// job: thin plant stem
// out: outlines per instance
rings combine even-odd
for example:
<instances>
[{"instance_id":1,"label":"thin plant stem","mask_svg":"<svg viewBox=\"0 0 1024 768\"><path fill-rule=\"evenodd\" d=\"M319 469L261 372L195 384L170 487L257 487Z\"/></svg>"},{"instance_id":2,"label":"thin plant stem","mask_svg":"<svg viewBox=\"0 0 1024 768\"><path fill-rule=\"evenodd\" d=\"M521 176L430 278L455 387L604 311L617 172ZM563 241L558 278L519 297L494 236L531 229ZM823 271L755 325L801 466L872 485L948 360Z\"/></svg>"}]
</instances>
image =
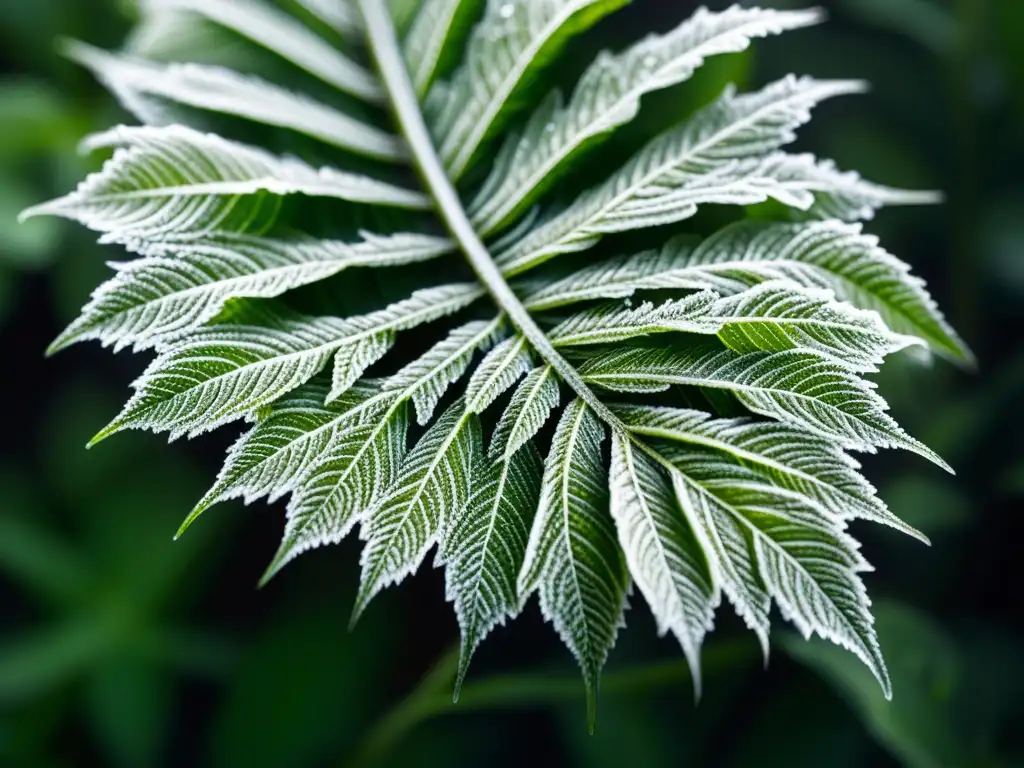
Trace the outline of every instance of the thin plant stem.
<instances>
[{"instance_id":1,"label":"thin plant stem","mask_svg":"<svg viewBox=\"0 0 1024 768\"><path fill-rule=\"evenodd\" d=\"M458 667L459 649L457 645L445 653L411 693L377 722L368 733L348 765L359 768L383 765L385 759L413 729L432 718L449 714L525 708L585 700L585 689L579 677L535 672L515 675L501 674L463 685L457 704L452 700L451 689ZM691 679L689 667L683 658L649 664L607 674L601 680L601 694L605 696L631 695L672 687L684 688ZM712 673L736 667L756 657L754 645L748 641L737 640L711 646L705 652L702 666L705 672Z\"/></svg>"}]
</instances>

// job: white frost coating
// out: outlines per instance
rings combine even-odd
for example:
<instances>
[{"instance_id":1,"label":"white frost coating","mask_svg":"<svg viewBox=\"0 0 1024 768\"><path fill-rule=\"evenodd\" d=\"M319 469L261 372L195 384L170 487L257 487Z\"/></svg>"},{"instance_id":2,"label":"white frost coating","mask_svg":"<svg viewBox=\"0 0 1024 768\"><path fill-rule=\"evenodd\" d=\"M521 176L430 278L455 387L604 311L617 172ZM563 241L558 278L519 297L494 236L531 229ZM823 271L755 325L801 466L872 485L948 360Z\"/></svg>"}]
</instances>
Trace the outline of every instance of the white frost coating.
<instances>
[{"instance_id":1,"label":"white frost coating","mask_svg":"<svg viewBox=\"0 0 1024 768\"><path fill-rule=\"evenodd\" d=\"M450 83L435 85L427 100L427 107L440 156L452 178L456 180L461 177L488 134L500 127L499 118L510 97L531 69L543 64L538 58L540 51L558 39L558 33L571 19L582 15L608 12L623 4L625 0L488 0L487 11L470 39L462 66L455 72Z\"/></svg>"},{"instance_id":2,"label":"white frost coating","mask_svg":"<svg viewBox=\"0 0 1024 768\"><path fill-rule=\"evenodd\" d=\"M970 361L972 356L941 314L920 279L911 274L908 266L879 247L877 238L863 233L859 225L830 221L790 224L746 221L727 227L701 243L688 236L672 239L660 250L619 257L588 266L564 278L537 287L527 293L525 305L535 312L600 298L626 298L638 291L661 289L709 289L725 295L737 294L765 281L785 280L810 289L830 289L839 301L877 312L894 333L918 337L949 357Z\"/></svg>"},{"instance_id":3,"label":"white frost coating","mask_svg":"<svg viewBox=\"0 0 1024 768\"><path fill-rule=\"evenodd\" d=\"M858 377L848 369L817 353L801 350L740 354L711 345L701 344L673 349L645 348L614 350L590 359L581 369L585 381L612 391L627 393L659 392L676 385L722 389L730 392L752 411L802 428L854 450L872 452L878 448L902 448L919 454L948 470L948 465L932 451L905 433L887 413L887 404L875 391L875 385Z\"/></svg>"},{"instance_id":4,"label":"white frost coating","mask_svg":"<svg viewBox=\"0 0 1024 768\"><path fill-rule=\"evenodd\" d=\"M683 299L665 302L659 305L647 302L634 309L620 304L604 305L571 317L555 328L550 335L556 346L573 346L607 344L619 342L653 334L674 332L704 334L714 334L719 332L722 326L720 321L712 314L718 295L708 290Z\"/></svg>"},{"instance_id":5,"label":"white frost coating","mask_svg":"<svg viewBox=\"0 0 1024 768\"><path fill-rule=\"evenodd\" d=\"M387 391L413 390L412 399L416 409L418 423L422 425L429 421L438 403L451 384L459 380L466 373L476 352L481 350L485 351L500 340L504 322L500 318L492 321L473 321L452 331L446 339L436 345L430 352L397 373L387 382Z\"/></svg>"},{"instance_id":6,"label":"white frost coating","mask_svg":"<svg viewBox=\"0 0 1024 768\"><path fill-rule=\"evenodd\" d=\"M72 43L67 47L70 57L87 67L143 121L151 123L155 112L148 107L138 112L139 97L157 98L199 109L218 112L298 132L335 146L379 159L399 161L407 156L399 139L351 117L345 113L301 94L292 92L255 77L244 75L223 67L186 63L159 64L124 56L113 55L81 43ZM177 122L173 109L161 123Z\"/></svg>"},{"instance_id":7,"label":"white frost coating","mask_svg":"<svg viewBox=\"0 0 1024 768\"><path fill-rule=\"evenodd\" d=\"M859 472L860 464L840 449L834 440L821 438L795 427L770 421L757 421L747 418L717 419L702 411L647 406L613 405L613 410L634 435L672 441L711 450L756 472L764 481L816 503L837 520L860 518L890 526L927 543L929 539L890 512L873 487Z\"/></svg>"},{"instance_id":8,"label":"white frost coating","mask_svg":"<svg viewBox=\"0 0 1024 768\"><path fill-rule=\"evenodd\" d=\"M382 101L384 96L376 79L373 75L346 57L332 45L292 17L259 0L142 0L143 9L148 13L163 11L185 11L202 16L249 39L342 91L375 102Z\"/></svg>"},{"instance_id":9,"label":"white frost coating","mask_svg":"<svg viewBox=\"0 0 1024 768\"><path fill-rule=\"evenodd\" d=\"M456 697L475 649L494 627L517 615L521 611L523 602L517 588L517 579L524 560L530 527L539 499L542 462L536 449L531 445L510 458L491 463L484 460L474 468L473 491L463 511L455 516L445 529L437 564L445 566L447 599L454 604L462 636L462 647L456 691Z\"/></svg>"},{"instance_id":10,"label":"white frost coating","mask_svg":"<svg viewBox=\"0 0 1024 768\"><path fill-rule=\"evenodd\" d=\"M166 347L133 385L136 392L117 419L96 437L95 441L127 428L169 432L172 440L186 434L191 437L237 419L291 391L315 376L338 350L383 332L408 329L455 312L480 296L479 289L469 283L419 291L409 299L368 315L344 319L305 316L271 305L247 305L227 323L202 328Z\"/></svg>"},{"instance_id":11,"label":"white frost coating","mask_svg":"<svg viewBox=\"0 0 1024 768\"><path fill-rule=\"evenodd\" d=\"M332 399L339 396L362 375L365 369L382 357L390 348L394 332L413 328L459 311L483 296L483 291L473 283L447 285L418 291L409 298L393 304L380 311L346 319L347 334L339 342L337 349L341 357L337 362L334 377L334 385L328 399ZM405 386L400 382L393 385L401 389ZM345 366L354 366L356 370L350 370Z\"/></svg>"},{"instance_id":12,"label":"white frost coating","mask_svg":"<svg viewBox=\"0 0 1024 768\"><path fill-rule=\"evenodd\" d=\"M448 36L456 27L459 22L465 22L459 17L470 13L479 4L479 0L423 0L403 42L403 52L410 75L410 79L417 94L421 98L425 95L437 75L437 70Z\"/></svg>"},{"instance_id":13,"label":"white frost coating","mask_svg":"<svg viewBox=\"0 0 1024 768\"><path fill-rule=\"evenodd\" d=\"M807 638L814 632L856 654L876 676L886 697L891 698L891 687L869 611L870 602L858 573L872 570L858 551L860 545L845 533L843 525L822 516L818 507L759 481L750 471L738 465L709 458L708 454L683 451L672 457L693 493L702 496L710 527L723 534L720 540L732 542L727 552L737 575L747 580L754 568L767 594L774 599L785 619L792 621ZM764 600L752 583L731 585L741 600Z\"/></svg>"},{"instance_id":14,"label":"white frost coating","mask_svg":"<svg viewBox=\"0 0 1024 768\"><path fill-rule=\"evenodd\" d=\"M565 410L557 428L544 469L540 505L531 532L518 589L524 597L537 590L543 615L550 621L580 664L587 692L589 721L593 727L600 673L623 622L630 577L608 507L607 473L601 457L601 445L606 436L605 427L581 400L574 400Z\"/></svg>"},{"instance_id":15,"label":"white frost coating","mask_svg":"<svg viewBox=\"0 0 1024 768\"><path fill-rule=\"evenodd\" d=\"M736 96L732 88L680 127L657 137L603 184L583 194L568 209L542 224L496 257L505 274L519 273L558 255L586 250L608 234L674 223L693 216L701 203L747 205L775 198L792 207L808 209L815 198L795 184L783 186L776 177L777 168L768 162L772 152L795 139L795 130L810 120L812 107L829 98L863 91L865 85L856 81L818 81L808 78L787 77L755 93Z\"/></svg>"},{"instance_id":16,"label":"white frost coating","mask_svg":"<svg viewBox=\"0 0 1024 768\"><path fill-rule=\"evenodd\" d=\"M306 551L339 543L365 515L380 496L396 479L405 451L407 420L405 409L400 407L377 424L361 424L335 433L326 448L305 472L288 505L285 532L278 551L262 579L264 584L296 557Z\"/></svg>"},{"instance_id":17,"label":"white frost coating","mask_svg":"<svg viewBox=\"0 0 1024 768\"><path fill-rule=\"evenodd\" d=\"M136 351L170 340L214 318L231 298L272 298L298 287L314 283L352 267L394 266L433 258L451 249L446 239L415 235L378 236L363 232L361 242L349 243L308 239L285 240L247 236L214 238L147 249L153 255L117 266L115 277L98 287L78 318L50 345L50 354L78 341L96 339L119 350L130 345Z\"/></svg>"},{"instance_id":18,"label":"white frost coating","mask_svg":"<svg viewBox=\"0 0 1024 768\"><path fill-rule=\"evenodd\" d=\"M700 649L704 637L713 627L714 612L720 602L720 591L715 582L702 545L701 534L693 530L680 509L670 479L658 465L636 448L631 437L617 432L612 439L612 455L610 471L611 510L616 522L620 544L624 550L630 573L651 609L661 634L672 631L682 648L690 666L695 694L699 699L701 688Z\"/></svg>"},{"instance_id":19,"label":"white frost coating","mask_svg":"<svg viewBox=\"0 0 1024 768\"><path fill-rule=\"evenodd\" d=\"M556 374L550 366L542 366L530 372L525 380L519 385L495 430L489 450L491 458L503 455L507 458L514 454L525 444L532 439L548 420L553 410L560 404L560 393Z\"/></svg>"},{"instance_id":20,"label":"white frost coating","mask_svg":"<svg viewBox=\"0 0 1024 768\"><path fill-rule=\"evenodd\" d=\"M526 339L517 335L496 346L482 361L468 383L466 393L467 410L476 413L481 413L491 406L495 400L510 388L522 377L528 374L533 366Z\"/></svg>"},{"instance_id":21,"label":"white frost coating","mask_svg":"<svg viewBox=\"0 0 1024 768\"><path fill-rule=\"evenodd\" d=\"M596 139L637 117L642 95L683 83L711 56L745 50L754 39L818 23L823 18L819 10L783 11L733 6L718 14L703 8L666 35L653 35L617 54L602 52L580 79L568 104L563 106L557 92L536 111L521 135L508 138L488 179L470 208L474 223L487 235L498 229L525 206L548 179L558 175L573 155Z\"/></svg>"},{"instance_id":22,"label":"white frost coating","mask_svg":"<svg viewBox=\"0 0 1024 768\"><path fill-rule=\"evenodd\" d=\"M55 215L73 219L94 230L104 233L103 241L132 245L141 241L189 241L221 232L251 233L265 230L276 218L280 201L273 196L297 194L341 199L351 202L411 208L427 207L427 200L419 193L328 167L317 169L295 158L277 157L264 151L180 126L161 127L121 127L93 137L84 145L89 149L119 147L100 172L90 175L72 194L23 212L22 219L38 215ZM270 193L270 199L257 193Z\"/></svg>"},{"instance_id":23,"label":"white frost coating","mask_svg":"<svg viewBox=\"0 0 1024 768\"><path fill-rule=\"evenodd\" d=\"M722 324L717 336L731 349L737 352L776 351L787 349L805 349L819 352L839 364L859 372L874 372L888 354L923 342L913 337L894 334L884 324L877 312L861 310L837 301L832 291L808 289L786 280L764 282L742 293L719 301L710 311L711 318Z\"/></svg>"},{"instance_id":24,"label":"white frost coating","mask_svg":"<svg viewBox=\"0 0 1024 768\"><path fill-rule=\"evenodd\" d=\"M249 504L265 496L273 502L294 490L295 485L325 451L338 433L373 419L388 406L379 396L379 384L364 383L352 388L344 396L327 405L323 405L329 389L325 382L310 382L275 402L269 415L262 418L232 446L215 483L193 510L179 531L179 535L205 510L217 503L239 497Z\"/></svg>"},{"instance_id":25,"label":"white frost coating","mask_svg":"<svg viewBox=\"0 0 1024 768\"><path fill-rule=\"evenodd\" d=\"M367 513L361 536L366 542L361 559L362 569L360 588L353 614L354 622L372 599L384 586L397 583L416 570L450 518L463 509L471 491L474 464L482 455L480 426L478 417L465 411L464 404L460 401L454 404L427 432L398 469L395 482Z\"/></svg>"}]
</instances>

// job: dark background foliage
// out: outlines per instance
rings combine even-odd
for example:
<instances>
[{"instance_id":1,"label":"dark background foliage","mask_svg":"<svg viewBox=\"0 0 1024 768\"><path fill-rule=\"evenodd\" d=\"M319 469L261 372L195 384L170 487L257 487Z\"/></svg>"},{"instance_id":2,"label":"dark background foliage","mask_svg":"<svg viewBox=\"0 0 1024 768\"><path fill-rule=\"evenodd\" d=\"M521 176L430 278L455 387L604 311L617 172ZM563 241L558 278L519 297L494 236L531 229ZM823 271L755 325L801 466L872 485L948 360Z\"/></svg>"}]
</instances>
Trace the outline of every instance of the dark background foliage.
<instances>
[{"instance_id":1,"label":"dark background foliage","mask_svg":"<svg viewBox=\"0 0 1024 768\"><path fill-rule=\"evenodd\" d=\"M866 458L867 472L895 512L933 537L931 549L889 531L856 527L877 572L868 577L896 693L890 705L853 658L819 642L805 644L779 621L770 666L763 672L755 641L726 610L705 649L705 697L696 707L677 647L656 637L649 613L638 596L606 672L596 736L586 736L581 688L571 660L532 604L520 622L496 632L479 653L462 704L450 706L445 653L458 635L438 573L429 569L378 599L353 634L345 629L358 575L356 542L305 556L262 591L253 586L278 543L282 508L233 504L213 510L177 544L170 535L214 475L232 432L168 446L152 435L122 435L87 453L84 442L115 413L143 361L85 346L46 361L41 352L105 275L104 260L119 257L80 228L47 219L15 225L20 208L67 191L94 164L73 151L81 134L126 119L87 74L57 56L53 40L62 34L115 48L131 21L130 0L0 0L0 340L5 438L0 446L0 766L275 766L378 765L785 766L1024 766L1024 623L1021 618L1021 506L1024 482L1024 22L1022 0L830 0L831 24L763 43L754 52L718 60L680 93L647 103L641 119L657 125L710 99L731 79L750 86L787 72L869 79L871 95L824 106L800 143L884 183L946 190L949 200L943 208L886 211L868 227L921 274L980 358L979 372L967 374L939 361L929 370L895 358L878 380L898 419L956 466L957 477L944 476L918 459L890 453ZM632 8L594 31L609 46L620 46L649 28L679 21L697 6L690 0L636 0ZM437 679L421 681L441 658Z\"/></svg>"}]
</instances>

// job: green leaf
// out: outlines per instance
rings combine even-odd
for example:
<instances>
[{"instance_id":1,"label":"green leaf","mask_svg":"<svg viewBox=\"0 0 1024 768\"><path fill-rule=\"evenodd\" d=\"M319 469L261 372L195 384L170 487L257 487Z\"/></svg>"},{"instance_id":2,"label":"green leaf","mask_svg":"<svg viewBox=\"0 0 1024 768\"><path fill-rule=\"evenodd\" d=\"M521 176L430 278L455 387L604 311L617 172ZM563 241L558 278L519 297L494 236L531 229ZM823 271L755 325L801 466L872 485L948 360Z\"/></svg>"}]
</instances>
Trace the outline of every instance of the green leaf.
<instances>
[{"instance_id":1,"label":"green leaf","mask_svg":"<svg viewBox=\"0 0 1024 768\"><path fill-rule=\"evenodd\" d=\"M690 665L695 693L699 698L701 689L700 650L704 635L712 629L714 612L720 601L720 593L706 555L701 529L688 520L674 493L670 478L658 464L640 450L629 435L618 433L613 438L610 476L611 488L611 507L630 572L651 609L661 634L671 631L676 636Z\"/></svg>"},{"instance_id":2,"label":"green leaf","mask_svg":"<svg viewBox=\"0 0 1024 768\"><path fill-rule=\"evenodd\" d=\"M49 347L50 354L82 340L96 339L119 350L129 345L137 351L161 343L212 320L231 298L273 298L297 287L314 283L351 268L401 265L437 257L451 247L447 240L418 235L396 235L385 237L364 233L362 242L352 243L308 239L280 240L250 236L222 237L149 249L154 255L119 266L114 278L98 288L80 316Z\"/></svg>"},{"instance_id":3,"label":"green leaf","mask_svg":"<svg viewBox=\"0 0 1024 768\"><path fill-rule=\"evenodd\" d=\"M253 412L309 380L318 373L335 353L382 333L405 329L445 316L467 305L479 296L479 290L470 284L419 290L411 298L369 315L345 319L303 316L272 305L247 305L228 322L199 329L165 348L134 385L136 392L118 418L95 438L94 443L122 429L169 431L172 440L186 434L193 436ZM417 392L417 404L441 396L439 385L427 393ZM331 399L342 394L332 388ZM404 382L395 383L397 389L405 388Z\"/></svg>"},{"instance_id":4,"label":"green leaf","mask_svg":"<svg viewBox=\"0 0 1024 768\"><path fill-rule=\"evenodd\" d=\"M937 202L937 194L882 188L815 156L782 151L824 98L863 90L860 82L784 78L755 93L713 95L704 78L655 116L669 121L711 103L621 161L659 128L634 121L646 97L665 100L712 55L745 50L753 39L813 24L819 11L703 10L669 31L587 61L588 39L561 58L566 43L628 0L424 0L403 44L398 37L418 5L407 0L144 0L140 23L121 56L78 45L71 49L150 127L114 129L85 141L114 155L74 193L25 214L55 213L78 221L142 257L117 269L53 348L84 338L158 353L122 414L95 439L133 427L191 436L243 417L251 423L213 484L181 528L221 499L290 496L282 544L263 580L306 550L337 542L359 522L364 543L356 618L379 591L418 569L435 543L463 636L459 685L476 648L494 627L518 614L530 593L581 664L592 726L600 674L621 625L631 578L649 603L659 629L677 638L698 682L700 650L723 592L766 649L772 601L805 636L816 633L852 651L890 689L860 573L869 570L846 526L864 518L925 538L886 509L847 452L899 446L942 462L896 424L872 382L865 379L891 352L921 340L944 356L970 362L970 355L911 271L853 224L884 206ZM609 236L644 230L647 243L708 204L733 205L694 224L698 232L770 200L795 222L740 221L708 237L678 236L655 250L608 259L603 251L532 270L559 255L582 252ZM74 627L36 654L14 653L6 670L14 689L77 669L111 640ZM134 574L141 553L120 522L108 534ZM168 123L206 121L197 111L225 115L221 137ZM133 594L163 594L171 580L165 568L158 580L127 580ZM260 141L299 153L283 157L238 141L254 126ZM525 213L557 184L559 199ZM622 127L613 145L598 153L598 144ZM577 80L565 103L556 87Z\"/></svg>"},{"instance_id":5,"label":"green leaf","mask_svg":"<svg viewBox=\"0 0 1024 768\"><path fill-rule=\"evenodd\" d=\"M569 208L539 226L496 257L505 274L518 274L558 255L589 249L605 235L678 222L693 216L701 203L749 204L775 198L790 205L807 208L811 204L799 195L802 190L784 185L771 171L768 152L794 140L794 130L810 119L810 109L825 98L862 91L863 84L851 81L818 81L788 77L756 93L736 96L731 89L681 127L659 136L603 184L583 194Z\"/></svg>"},{"instance_id":6,"label":"green leaf","mask_svg":"<svg viewBox=\"0 0 1024 768\"><path fill-rule=\"evenodd\" d=\"M886 404L869 383L858 378L847 369L818 354L801 350L770 353L739 354L710 345L699 345L688 349L634 348L603 353L587 362L581 370L586 381L613 391L627 393L660 392L675 384L727 390L752 411L800 427L824 438L837 440L846 447L869 452L877 448L898 447L917 453L947 469L942 459L905 433L886 412Z\"/></svg>"},{"instance_id":7,"label":"green leaf","mask_svg":"<svg viewBox=\"0 0 1024 768\"><path fill-rule=\"evenodd\" d=\"M473 468L474 486L465 508L452 517L444 534L438 564L445 565L447 598L454 604L462 635L462 647L455 695L456 700L474 651L494 627L517 615L523 606L516 582L524 562L531 523L539 502L542 463L539 453L531 443L511 456Z\"/></svg>"},{"instance_id":8,"label":"green leaf","mask_svg":"<svg viewBox=\"0 0 1024 768\"><path fill-rule=\"evenodd\" d=\"M835 300L831 292L803 288L788 281L768 281L720 302L711 311L712 318L721 318L722 328L718 332L719 339L734 351L742 353L794 349L814 350L842 365L861 372L874 372L887 355L918 343L914 338L897 336L888 330L877 313L860 310Z\"/></svg>"},{"instance_id":9,"label":"green leaf","mask_svg":"<svg viewBox=\"0 0 1024 768\"><path fill-rule=\"evenodd\" d=\"M298 132L337 147L378 159L399 163L406 157L400 140L323 103L276 86L259 78L241 75L231 69L194 64L159 64L122 56L115 56L81 43L70 43L66 51L72 59L89 68L113 93L118 94L124 106L148 124L165 125L179 121L175 113L160 106L165 101L199 109L212 111Z\"/></svg>"},{"instance_id":10,"label":"green leaf","mask_svg":"<svg viewBox=\"0 0 1024 768\"><path fill-rule=\"evenodd\" d=\"M521 135L512 135L506 142L490 176L470 207L474 222L486 235L500 229L525 209L572 162L596 144L605 135L637 117L644 94L674 86L689 79L709 56L745 50L753 39L820 22L822 13L814 10L790 12L734 6L719 14L700 7L692 17L665 35L653 35L617 54L602 53L582 76L568 104L563 105L557 92L534 113Z\"/></svg>"},{"instance_id":11,"label":"green leaf","mask_svg":"<svg viewBox=\"0 0 1024 768\"><path fill-rule=\"evenodd\" d=\"M560 394L558 384L554 371L548 366L542 366L531 371L523 382L519 385L495 430L489 450L492 458L502 455L507 458L513 455L525 444L535 436L548 420L553 410L560 404Z\"/></svg>"},{"instance_id":12,"label":"green leaf","mask_svg":"<svg viewBox=\"0 0 1024 768\"><path fill-rule=\"evenodd\" d=\"M894 515L877 495L874 488L859 473L859 464L840 449L833 440L818 437L796 427L774 422L757 421L749 418L717 419L701 411L630 405L612 405L613 409L633 433L660 440L668 440L709 449L755 472L763 481L817 503L837 518L848 519L858 518L887 525L929 544L926 537Z\"/></svg>"},{"instance_id":13,"label":"green leaf","mask_svg":"<svg viewBox=\"0 0 1024 768\"><path fill-rule=\"evenodd\" d=\"M214 485L196 506L178 532L179 537L204 510L219 502L235 498L243 498L247 504L266 496L273 502L292 490L296 481L305 475L316 460L332 444L339 433L379 414L386 406L378 396L380 388L361 384L350 389L339 398L324 404L329 388L325 383L314 381L299 388L275 402L267 415L262 418L232 446Z\"/></svg>"},{"instance_id":14,"label":"green leaf","mask_svg":"<svg viewBox=\"0 0 1024 768\"><path fill-rule=\"evenodd\" d=\"M497 346L484 358L468 383L466 392L467 410L476 413L481 413L491 406L496 400L522 377L530 373L532 362L525 338L516 336L506 340Z\"/></svg>"},{"instance_id":15,"label":"green leaf","mask_svg":"<svg viewBox=\"0 0 1024 768\"><path fill-rule=\"evenodd\" d=\"M784 618L793 622L807 639L813 632L853 652L873 673L887 698L892 698L891 686L873 625L866 591L857 573L872 570L858 552L859 546L833 517L823 514L819 507L760 482L752 472L703 452L678 449L669 454L684 479L677 481L677 489L693 508L703 513L713 538L726 544L718 548L718 566L726 574L724 586L740 612L766 642L767 625L767 595L774 599Z\"/></svg>"},{"instance_id":16,"label":"green leaf","mask_svg":"<svg viewBox=\"0 0 1024 768\"><path fill-rule=\"evenodd\" d=\"M261 0L143 0L144 7L149 11L184 11L202 16L238 34L267 49L343 92L372 101L381 101L383 94L373 75L352 61L331 45L289 15L277 10Z\"/></svg>"},{"instance_id":17,"label":"green leaf","mask_svg":"<svg viewBox=\"0 0 1024 768\"><path fill-rule=\"evenodd\" d=\"M445 75L457 54L457 44L464 41L484 4L482 0L423 0L404 40L403 49L411 80L417 94L420 98L424 97L437 77Z\"/></svg>"},{"instance_id":18,"label":"green leaf","mask_svg":"<svg viewBox=\"0 0 1024 768\"><path fill-rule=\"evenodd\" d=\"M397 583L416 570L428 551L437 541L447 522L460 512L466 503L470 492L475 463L482 455L480 427L478 417L465 411L463 402L457 402L431 427L398 468L395 481L367 513L362 535L366 542L361 560L362 574L360 588L353 614L354 623L372 598L385 586Z\"/></svg>"},{"instance_id":19,"label":"green leaf","mask_svg":"<svg viewBox=\"0 0 1024 768\"><path fill-rule=\"evenodd\" d=\"M516 105L517 92L523 84L538 76L538 70L554 57L571 37L581 32L607 14L626 4L629 0L488 0L487 10L468 43L463 63L453 76L450 83L435 85L426 102L440 156L452 178L458 180L465 172L487 139L501 129Z\"/></svg>"},{"instance_id":20,"label":"green leaf","mask_svg":"<svg viewBox=\"0 0 1024 768\"><path fill-rule=\"evenodd\" d=\"M373 506L383 490L396 481L404 457L408 419L405 407L400 405L375 423L366 423L335 431L323 451L316 458L293 493L287 509L287 520L283 541L260 583L266 583L287 564L304 552L316 548L339 543Z\"/></svg>"},{"instance_id":21,"label":"green leaf","mask_svg":"<svg viewBox=\"0 0 1024 768\"><path fill-rule=\"evenodd\" d=\"M626 298L639 291L669 289L708 289L730 296L767 281L788 280L807 288L829 288L838 300L866 310L875 310L895 333L923 338L936 350L954 358L971 361L970 354L929 297L921 280L911 275L908 266L880 248L876 237L863 234L860 227L833 221L801 224L778 224L746 220L726 228L699 244L691 237L672 238L662 249L600 262L528 291L525 305L536 312L600 298Z\"/></svg>"},{"instance_id":22,"label":"green leaf","mask_svg":"<svg viewBox=\"0 0 1024 768\"><path fill-rule=\"evenodd\" d=\"M156 128L118 128L88 140L89 148L120 147L100 172L87 178L72 195L27 210L22 216L55 215L73 219L105 235L104 241L130 244L142 241L190 241L219 232L261 232L272 224L278 213L281 195L298 194L412 208L424 207L427 201L418 193L327 167L318 170L295 158L277 158L261 150L180 126Z\"/></svg>"},{"instance_id":23,"label":"green leaf","mask_svg":"<svg viewBox=\"0 0 1024 768\"><path fill-rule=\"evenodd\" d=\"M450 385L461 378L469 367L475 352L490 347L499 340L503 323L500 318L493 321L474 321L454 330L446 339L438 344L426 355L407 366L388 381L386 391L391 392L410 391L416 410L418 423L422 425L429 421L437 404Z\"/></svg>"},{"instance_id":24,"label":"green leaf","mask_svg":"<svg viewBox=\"0 0 1024 768\"><path fill-rule=\"evenodd\" d=\"M523 596L538 591L542 613L554 626L581 666L587 693L590 730L594 728L600 674L623 620L630 574L618 542L609 506L606 477L600 449L606 434L604 426L584 403L577 399L564 409L545 465L540 506L532 528L518 588Z\"/></svg>"},{"instance_id":25,"label":"green leaf","mask_svg":"<svg viewBox=\"0 0 1024 768\"><path fill-rule=\"evenodd\" d=\"M713 308L719 297L714 293L705 291L680 300L667 302L657 306L647 301L634 310L628 300L625 308L621 305L604 305L569 318L549 333L555 346L571 346L609 344L654 334L674 332L702 334L714 334L720 331L722 324L714 315Z\"/></svg>"}]
</instances>

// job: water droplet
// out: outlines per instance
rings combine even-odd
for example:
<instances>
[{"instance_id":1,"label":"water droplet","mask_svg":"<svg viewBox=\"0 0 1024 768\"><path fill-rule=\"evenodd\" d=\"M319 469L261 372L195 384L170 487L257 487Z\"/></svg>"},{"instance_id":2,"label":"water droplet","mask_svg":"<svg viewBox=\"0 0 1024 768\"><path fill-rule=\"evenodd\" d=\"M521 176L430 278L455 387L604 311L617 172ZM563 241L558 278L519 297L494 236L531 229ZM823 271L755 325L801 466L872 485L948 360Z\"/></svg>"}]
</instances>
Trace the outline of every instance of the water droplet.
<instances>
[{"instance_id":1,"label":"water droplet","mask_svg":"<svg viewBox=\"0 0 1024 768\"><path fill-rule=\"evenodd\" d=\"M500 16L506 19L511 18L515 11L515 7L513 3L506 3L500 7L499 12Z\"/></svg>"},{"instance_id":2,"label":"water droplet","mask_svg":"<svg viewBox=\"0 0 1024 768\"><path fill-rule=\"evenodd\" d=\"M631 308L633 305L633 303L631 299L628 298L624 300L624 303L627 308Z\"/></svg>"},{"instance_id":3,"label":"water droplet","mask_svg":"<svg viewBox=\"0 0 1024 768\"><path fill-rule=\"evenodd\" d=\"M644 67L647 69L653 69L658 63L658 59L653 55L648 55L644 57L642 62Z\"/></svg>"},{"instance_id":4,"label":"water droplet","mask_svg":"<svg viewBox=\"0 0 1024 768\"><path fill-rule=\"evenodd\" d=\"M548 122L545 126L544 131L547 133L553 133L555 130L555 126L554 122Z\"/></svg>"}]
</instances>

